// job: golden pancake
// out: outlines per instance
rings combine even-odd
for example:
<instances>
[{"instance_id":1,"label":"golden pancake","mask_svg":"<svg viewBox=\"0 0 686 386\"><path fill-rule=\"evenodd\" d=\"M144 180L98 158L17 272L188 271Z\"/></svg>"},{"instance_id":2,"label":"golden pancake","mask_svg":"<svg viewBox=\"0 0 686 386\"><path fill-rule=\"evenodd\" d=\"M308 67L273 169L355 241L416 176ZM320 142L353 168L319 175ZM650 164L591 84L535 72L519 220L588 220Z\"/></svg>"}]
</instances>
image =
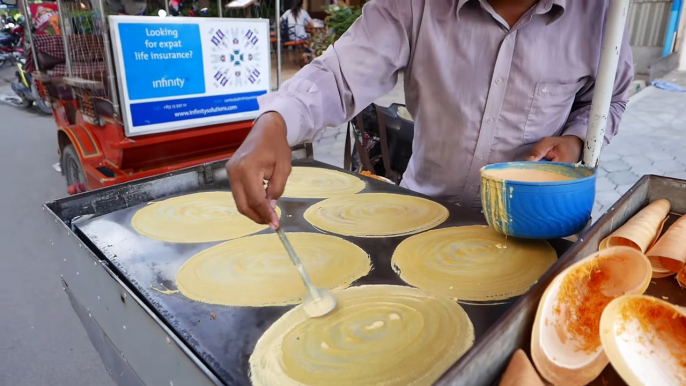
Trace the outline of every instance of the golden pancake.
<instances>
[{"instance_id":1,"label":"golden pancake","mask_svg":"<svg viewBox=\"0 0 686 386\"><path fill-rule=\"evenodd\" d=\"M327 232L348 236L375 238L400 236L418 233L438 226L448 218L449 212L444 206L429 200L413 196L396 194L378 193L365 193L335 197L320 202L307 209L304 214L304 218L315 227Z\"/></svg>"},{"instance_id":2,"label":"golden pancake","mask_svg":"<svg viewBox=\"0 0 686 386\"><path fill-rule=\"evenodd\" d=\"M434 297L418 289L400 286L375 285L371 286L354 287L334 293L338 303L337 308L331 313L321 318L308 318L301 305L291 310L273 324L258 341L250 360L250 370L253 386L325 385L329 386L370 385L400 386L415 385L431 385L473 345L474 329L465 311L456 303L446 298Z\"/></svg>"},{"instance_id":3,"label":"golden pancake","mask_svg":"<svg viewBox=\"0 0 686 386\"><path fill-rule=\"evenodd\" d=\"M344 195L357 193L363 190L366 185L361 179L349 174L329 169L312 167L294 167L289 177L282 197L293 198L309 198L313 199L322 198L329 198Z\"/></svg>"},{"instance_id":4,"label":"golden pancake","mask_svg":"<svg viewBox=\"0 0 686 386\"><path fill-rule=\"evenodd\" d=\"M179 270L176 277L177 286L182 294L191 299L207 303L234 306L270 306L300 303L308 293L297 270L276 234L264 234L237 239L220 244L198 253L186 262ZM344 288L370 271L371 263L366 252L357 246L338 237L314 233L289 233L288 237L314 285L319 288L332 289Z\"/></svg>"},{"instance_id":5,"label":"golden pancake","mask_svg":"<svg viewBox=\"0 0 686 386\"><path fill-rule=\"evenodd\" d=\"M269 226L258 224L239 213L231 193L227 192L203 192L176 197L153 203L137 211L131 221L131 225L136 231L145 236L162 241L178 243L196 243L222 241L238 238L265 230ZM276 213L280 218L280 210L277 206Z\"/></svg>"},{"instance_id":6,"label":"golden pancake","mask_svg":"<svg viewBox=\"0 0 686 386\"><path fill-rule=\"evenodd\" d=\"M428 231L408 238L399 244L392 257L392 266L402 279L409 284L435 294L461 300L476 301L501 300L524 294L557 260L557 253L547 242L507 238L488 227L476 226L453 227Z\"/></svg>"}]
</instances>

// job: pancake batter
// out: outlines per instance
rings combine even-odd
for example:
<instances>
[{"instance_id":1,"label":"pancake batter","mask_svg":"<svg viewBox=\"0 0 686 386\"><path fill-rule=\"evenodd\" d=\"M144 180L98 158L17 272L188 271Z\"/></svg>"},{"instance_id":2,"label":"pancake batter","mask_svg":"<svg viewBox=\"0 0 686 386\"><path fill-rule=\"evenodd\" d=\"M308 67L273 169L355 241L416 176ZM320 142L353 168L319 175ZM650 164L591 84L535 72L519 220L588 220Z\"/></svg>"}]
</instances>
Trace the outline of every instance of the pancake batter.
<instances>
[{"instance_id":1,"label":"pancake batter","mask_svg":"<svg viewBox=\"0 0 686 386\"><path fill-rule=\"evenodd\" d=\"M207 303L234 306L250 306L255 307L294 304L301 302L308 292L301 278L276 234L263 234L229 241L200 252L187 261L179 270L176 277L177 286L181 293L191 299ZM288 237L314 284L318 288L331 289L344 288L370 271L371 263L366 252L357 246L338 237L314 233L289 233Z\"/></svg>"},{"instance_id":2,"label":"pancake batter","mask_svg":"<svg viewBox=\"0 0 686 386\"><path fill-rule=\"evenodd\" d=\"M575 179L575 178L549 171L536 169L489 169L483 171L483 175L499 180L508 181L531 182L554 182L569 181Z\"/></svg>"},{"instance_id":3,"label":"pancake batter","mask_svg":"<svg viewBox=\"0 0 686 386\"><path fill-rule=\"evenodd\" d=\"M257 224L239 213L231 193L227 192L201 192L172 198L152 203L136 212L131 221L131 225L136 231L145 236L162 241L177 243L198 243L228 240L256 233L268 228L268 226ZM276 207L276 213L280 218L280 209Z\"/></svg>"},{"instance_id":4,"label":"pancake batter","mask_svg":"<svg viewBox=\"0 0 686 386\"><path fill-rule=\"evenodd\" d=\"M307 209L304 214L304 218L318 229L333 233L347 236L377 238L408 235L418 233L435 227L444 222L448 217L449 213L447 209L441 205L432 201L417 197L405 195L381 193L360 194L341 196L322 201Z\"/></svg>"},{"instance_id":5,"label":"pancake batter","mask_svg":"<svg viewBox=\"0 0 686 386\"><path fill-rule=\"evenodd\" d=\"M432 230L409 238L400 243L392 257L392 266L402 279L409 284L423 289L434 294L461 300L476 301L486 301L501 300L524 294L557 260L556 252L547 242L512 239L507 239L502 235L485 226L466 226Z\"/></svg>"},{"instance_id":6,"label":"pancake batter","mask_svg":"<svg viewBox=\"0 0 686 386\"><path fill-rule=\"evenodd\" d=\"M431 385L472 346L474 339L473 325L464 310L456 303L446 298L435 298L418 289L400 286L377 285L357 287L334 293L338 303L336 310L323 318L309 318L301 307L296 307L273 324L258 341L250 360L250 369L253 386L325 385L329 386L368 385Z\"/></svg>"},{"instance_id":7,"label":"pancake batter","mask_svg":"<svg viewBox=\"0 0 686 386\"><path fill-rule=\"evenodd\" d=\"M358 193L364 189L366 185L364 181L352 175L329 169L312 167L294 167L289 177L282 197L297 198L329 198L342 195Z\"/></svg>"}]
</instances>

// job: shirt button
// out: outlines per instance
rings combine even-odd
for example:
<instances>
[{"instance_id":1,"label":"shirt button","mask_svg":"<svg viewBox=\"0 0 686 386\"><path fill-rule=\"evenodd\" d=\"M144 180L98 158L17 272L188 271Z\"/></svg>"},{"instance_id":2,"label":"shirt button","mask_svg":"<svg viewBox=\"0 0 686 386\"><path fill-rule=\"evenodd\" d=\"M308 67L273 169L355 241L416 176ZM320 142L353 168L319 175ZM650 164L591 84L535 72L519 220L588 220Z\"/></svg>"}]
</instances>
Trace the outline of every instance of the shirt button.
<instances>
[{"instance_id":1,"label":"shirt button","mask_svg":"<svg viewBox=\"0 0 686 386\"><path fill-rule=\"evenodd\" d=\"M488 118L487 121L488 124L494 123L492 122L494 121L493 118Z\"/></svg>"},{"instance_id":2,"label":"shirt button","mask_svg":"<svg viewBox=\"0 0 686 386\"><path fill-rule=\"evenodd\" d=\"M501 84L503 80L502 78L497 78L495 82L497 84Z\"/></svg>"},{"instance_id":3,"label":"shirt button","mask_svg":"<svg viewBox=\"0 0 686 386\"><path fill-rule=\"evenodd\" d=\"M544 87L541 89L541 93L544 94L546 94L548 90L546 89L548 88Z\"/></svg>"}]
</instances>

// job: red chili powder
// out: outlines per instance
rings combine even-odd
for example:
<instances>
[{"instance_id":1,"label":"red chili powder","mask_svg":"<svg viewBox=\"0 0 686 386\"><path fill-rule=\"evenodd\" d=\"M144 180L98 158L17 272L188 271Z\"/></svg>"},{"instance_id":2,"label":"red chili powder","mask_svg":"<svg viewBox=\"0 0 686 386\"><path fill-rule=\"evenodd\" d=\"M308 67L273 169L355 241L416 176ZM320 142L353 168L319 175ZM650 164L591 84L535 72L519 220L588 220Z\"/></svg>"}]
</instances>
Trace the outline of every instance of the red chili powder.
<instances>
[{"instance_id":1,"label":"red chili powder","mask_svg":"<svg viewBox=\"0 0 686 386\"><path fill-rule=\"evenodd\" d=\"M561 283L556 303L553 310L559 317L558 323L564 324L564 329L576 345L576 350L592 353L601 345L600 338L600 319L604 308L615 298L604 295L601 289L604 283L609 279L609 275L598 268L598 259L577 268L566 276Z\"/></svg>"}]
</instances>

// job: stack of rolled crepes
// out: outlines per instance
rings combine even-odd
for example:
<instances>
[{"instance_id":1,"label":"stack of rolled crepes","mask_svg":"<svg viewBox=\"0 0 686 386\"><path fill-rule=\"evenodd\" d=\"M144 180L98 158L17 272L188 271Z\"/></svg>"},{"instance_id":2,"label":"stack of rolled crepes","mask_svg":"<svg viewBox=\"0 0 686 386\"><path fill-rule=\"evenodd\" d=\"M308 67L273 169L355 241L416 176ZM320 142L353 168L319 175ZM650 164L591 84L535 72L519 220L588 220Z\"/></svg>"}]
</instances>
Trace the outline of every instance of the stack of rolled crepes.
<instances>
[{"instance_id":1,"label":"stack of rolled crepes","mask_svg":"<svg viewBox=\"0 0 686 386\"><path fill-rule=\"evenodd\" d=\"M686 214L679 219L660 237L670 210L670 205L669 201L662 199L653 202L639 212L622 226L601 242L599 248L603 249L615 246L630 246L646 254L653 266L653 278L660 278L678 274L677 279L682 287L686 288Z\"/></svg>"}]
</instances>

